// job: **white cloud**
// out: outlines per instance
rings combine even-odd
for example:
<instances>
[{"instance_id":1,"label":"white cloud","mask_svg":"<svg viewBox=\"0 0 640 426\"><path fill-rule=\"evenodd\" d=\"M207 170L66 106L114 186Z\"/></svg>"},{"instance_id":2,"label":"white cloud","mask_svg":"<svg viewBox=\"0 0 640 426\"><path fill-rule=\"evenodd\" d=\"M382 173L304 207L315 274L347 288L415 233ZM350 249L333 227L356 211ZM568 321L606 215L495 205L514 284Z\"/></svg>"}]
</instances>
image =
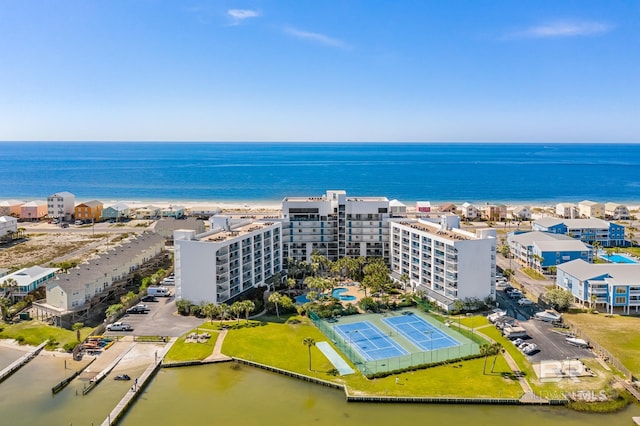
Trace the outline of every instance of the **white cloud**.
<instances>
[{"instance_id":1,"label":"white cloud","mask_svg":"<svg viewBox=\"0 0 640 426\"><path fill-rule=\"evenodd\" d=\"M567 37L589 36L603 34L610 31L613 27L606 23L583 21L557 21L528 28L524 30L515 32L509 35L508 38L544 38Z\"/></svg>"},{"instance_id":2,"label":"white cloud","mask_svg":"<svg viewBox=\"0 0 640 426\"><path fill-rule=\"evenodd\" d=\"M228 16L232 18L236 24L246 19L260 17L260 12L254 10L244 9L231 9L227 11Z\"/></svg>"},{"instance_id":3,"label":"white cloud","mask_svg":"<svg viewBox=\"0 0 640 426\"><path fill-rule=\"evenodd\" d=\"M350 47L348 44L338 39L332 38L323 34L304 31L289 27L285 27L283 31L287 34L300 39L307 40L329 46L344 48Z\"/></svg>"}]
</instances>

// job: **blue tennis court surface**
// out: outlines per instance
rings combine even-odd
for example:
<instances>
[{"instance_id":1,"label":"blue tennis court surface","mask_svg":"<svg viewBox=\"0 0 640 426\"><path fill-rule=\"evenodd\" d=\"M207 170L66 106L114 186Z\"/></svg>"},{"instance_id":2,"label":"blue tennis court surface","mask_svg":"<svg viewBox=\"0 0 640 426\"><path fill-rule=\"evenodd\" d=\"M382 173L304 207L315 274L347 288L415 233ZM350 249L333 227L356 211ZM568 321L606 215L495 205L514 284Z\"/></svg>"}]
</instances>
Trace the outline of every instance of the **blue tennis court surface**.
<instances>
[{"instance_id":1,"label":"blue tennis court surface","mask_svg":"<svg viewBox=\"0 0 640 426\"><path fill-rule=\"evenodd\" d=\"M409 353L397 343L384 334L383 332L368 321L360 322L334 326L334 330L367 361L372 361L401 356Z\"/></svg>"},{"instance_id":2,"label":"blue tennis court surface","mask_svg":"<svg viewBox=\"0 0 640 426\"><path fill-rule=\"evenodd\" d=\"M391 327L404 337L423 351L435 350L459 345L462 344L422 318L416 315L406 315L388 318L383 318L382 321Z\"/></svg>"}]
</instances>

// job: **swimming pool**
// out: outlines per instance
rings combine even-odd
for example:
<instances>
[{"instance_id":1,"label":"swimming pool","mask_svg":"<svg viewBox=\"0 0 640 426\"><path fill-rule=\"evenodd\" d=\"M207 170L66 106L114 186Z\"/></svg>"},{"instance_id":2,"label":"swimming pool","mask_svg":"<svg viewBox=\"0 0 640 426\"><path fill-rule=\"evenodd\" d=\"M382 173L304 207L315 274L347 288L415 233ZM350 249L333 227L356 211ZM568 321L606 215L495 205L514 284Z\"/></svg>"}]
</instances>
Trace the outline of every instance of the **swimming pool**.
<instances>
[{"instance_id":1,"label":"swimming pool","mask_svg":"<svg viewBox=\"0 0 640 426\"><path fill-rule=\"evenodd\" d=\"M624 255L617 254L609 255L607 255L603 254L599 257L610 262L615 263L623 263L634 264L638 263L638 262L631 258Z\"/></svg>"},{"instance_id":2,"label":"swimming pool","mask_svg":"<svg viewBox=\"0 0 640 426\"><path fill-rule=\"evenodd\" d=\"M356 300L356 297L352 295L345 295L342 293L346 293L349 289L339 287L332 290L332 297L336 298L342 301L351 301Z\"/></svg>"}]
</instances>

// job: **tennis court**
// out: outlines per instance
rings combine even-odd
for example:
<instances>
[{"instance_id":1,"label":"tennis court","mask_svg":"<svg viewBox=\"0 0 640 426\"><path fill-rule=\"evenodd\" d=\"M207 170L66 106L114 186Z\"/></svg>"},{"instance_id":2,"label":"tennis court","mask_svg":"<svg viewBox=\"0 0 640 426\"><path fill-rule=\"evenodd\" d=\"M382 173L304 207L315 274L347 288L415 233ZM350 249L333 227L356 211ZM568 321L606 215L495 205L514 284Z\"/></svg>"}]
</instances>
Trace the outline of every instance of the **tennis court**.
<instances>
[{"instance_id":1,"label":"tennis court","mask_svg":"<svg viewBox=\"0 0 640 426\"><path fill-rule=\"evenodd\" d=\"M383 332L368 321L364 321L334 326L334 330L367 361L373 361L406 355L409 353L397 343L385 335Z\"/></svg>"},{"instance_id":2,"label":"tennis court","mask_svg":"<svg viewBox=\"0 0 640 426\"><path fill-rule=\"evenodd\" d=\"M404 337L423 351L430 351L452 347L460 345L461 343L417 315L404 315L387 318L382 318L382 322L388 325Z\"/></svg>"}]
</instances>

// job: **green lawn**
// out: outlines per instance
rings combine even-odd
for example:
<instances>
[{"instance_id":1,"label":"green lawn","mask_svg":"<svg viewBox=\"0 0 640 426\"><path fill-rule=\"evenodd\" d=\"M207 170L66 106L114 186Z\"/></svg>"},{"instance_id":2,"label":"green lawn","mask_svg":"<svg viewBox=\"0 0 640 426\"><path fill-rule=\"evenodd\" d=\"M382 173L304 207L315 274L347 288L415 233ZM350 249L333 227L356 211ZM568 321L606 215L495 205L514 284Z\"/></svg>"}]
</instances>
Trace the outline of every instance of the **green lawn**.
<instances>
[{"instance_id":1,"label":"green lawn","mask_svg":"<svg viewBox=\"0 0 640 426\"><path fill-rule=\"evenodd\" d=\"M483 374L484 359L478 359L370 380L366 378L347 360L357 374L334 377L327 373L333 366L316 347L311 347L312 371L309 371L308 348L301 342L307 337L313 338L316 342L327 341L332 344L307 318L292 317L287 324L263 322L259 326L230 330L225 339L222 350L225 355L237 357L340 383L346 384L352 394L412 396L449 396L472 397L476 396L499 397L519 397L522 392L518 382L503 378L501 373L510 373L508 367L502 357L498 357L494 373L490 373L493 357L487 359L487 374ZM397 376L399 383L395 384Z\"/></svg>"},{"instance_id":2,"label":"green lawn","mask_svg":"<svg viewBox=\"0 0 640 426\"><path fill-rule=\"evenodd\" d=\"M576 325L579 329L587 334L589 338L604 347L635 375L640 374L640 333L637 332L640 325L640 318L636 317L620 316L619 315L609 316L605 314L596 314L581 313L579 314L564 314L565 321Z\"/></svg>"},{"instance_id":3,"label":"green lawn","mask_svg":"<svg viewBox=\"0 0 640 426\"><path fill-rule=\"evenodd\" d=\"M198 360L203 360L212 354L216 342L219 334L220 328L219 324L204 323L196 329L194 329L182 336L176 341L165 357L165 361L170 362ZM211 336L211 338L202 343L186 343L185 341L187 336L194 332L201 334L204 332L208 332Z\"/></svg>"},{"instance_id":4,"label":"green lawn","mask_svg":"<svg viewBox=\"0 0 640 426\"><path fill-rule=\"evenodd\" d=\"M4 323L0 323L0 339L14 339L24 344L36 346L52 338L57 344L46 349L52 349L58 347L62 347L67 343L76 342L76 331L68 330L53 326L50 326L42 322L35 320L29 320L9 325ZM81 339L86 338L93 329L88 327L80 329Z\"/></svg>"}]
</instances>

